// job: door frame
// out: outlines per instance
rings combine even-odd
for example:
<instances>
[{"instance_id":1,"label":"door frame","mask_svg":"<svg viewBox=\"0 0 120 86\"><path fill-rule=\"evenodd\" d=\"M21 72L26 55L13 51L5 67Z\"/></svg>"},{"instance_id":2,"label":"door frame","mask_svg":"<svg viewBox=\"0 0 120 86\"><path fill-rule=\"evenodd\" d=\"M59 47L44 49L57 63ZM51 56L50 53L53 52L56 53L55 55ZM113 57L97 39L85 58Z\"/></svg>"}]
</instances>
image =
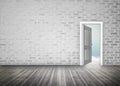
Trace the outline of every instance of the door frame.
<instances>
[{"instance_id":1,"label":"door frame","mask_svg":"<svg viewBox=\"0 0 120 86\"><path fill-rule=\"evenodd\" d=\"M84 54L83 50L84 52L84 47L83 42L84 44L84 39L83 34L84 36L83 29L83 25L86 24L99 24L100 26L100 65L103 65L103 22L99 21L86 21L88 22L84 21L86 22L80 22L80 65L84 65ZM82 41L81 42L81 40L82 40Z\"/></svg>"}]
</instances>

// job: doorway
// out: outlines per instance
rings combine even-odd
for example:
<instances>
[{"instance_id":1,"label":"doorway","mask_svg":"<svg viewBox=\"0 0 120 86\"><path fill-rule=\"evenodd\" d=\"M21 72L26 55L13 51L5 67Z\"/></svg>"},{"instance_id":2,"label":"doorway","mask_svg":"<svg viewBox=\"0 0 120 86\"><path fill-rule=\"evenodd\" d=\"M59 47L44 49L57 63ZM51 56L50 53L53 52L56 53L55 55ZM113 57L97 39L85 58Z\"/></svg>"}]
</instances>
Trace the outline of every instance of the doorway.
<instances>
[{"instance_id":1,"label":"doorway","mask_svg":"<svg viewBox=\"0 0 120 86\"><path fill-rule=\"evenodd\" d=\"M92 57L99 57L100 59L100 65L103 65L103 56L102 52L103 48L103 40L102 42L103 36L103 22L80 22L80 65L84 65L89 63L92 62Z\"/></svg>"}]
</instances>

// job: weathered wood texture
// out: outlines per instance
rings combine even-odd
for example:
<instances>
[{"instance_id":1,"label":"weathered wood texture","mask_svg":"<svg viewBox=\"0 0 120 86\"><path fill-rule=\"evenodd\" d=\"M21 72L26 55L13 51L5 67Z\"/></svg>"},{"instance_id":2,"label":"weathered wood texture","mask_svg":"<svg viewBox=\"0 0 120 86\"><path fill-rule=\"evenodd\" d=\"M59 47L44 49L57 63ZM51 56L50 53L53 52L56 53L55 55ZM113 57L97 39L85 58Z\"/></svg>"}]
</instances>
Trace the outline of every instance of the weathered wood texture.
<instances>
[{"instance_id":1,"label":"weathered wood texture","mask_svg":"<svg viewBox=\"0 0 120 86\"><path fill-rule=\"evenodd\" d=\"M93 62L95 63L91 63L85 66L1 66L0 69L0 86L120 86L120 67L118 66L101 66L97 64L99 63Z\"/></svg>"}]
</instances>

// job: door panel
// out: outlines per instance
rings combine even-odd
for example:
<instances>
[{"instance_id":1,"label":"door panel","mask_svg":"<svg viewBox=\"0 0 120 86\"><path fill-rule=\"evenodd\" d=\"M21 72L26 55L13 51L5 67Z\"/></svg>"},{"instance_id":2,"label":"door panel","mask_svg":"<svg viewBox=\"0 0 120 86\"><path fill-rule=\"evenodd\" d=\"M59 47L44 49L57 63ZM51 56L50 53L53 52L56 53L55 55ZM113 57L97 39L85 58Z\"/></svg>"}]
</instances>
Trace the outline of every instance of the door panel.
<instances>
[{"instance_id":1,"label":"door panel","mask_svg":"<svg viewBox=\"0 0 120 86\"><path fill-rule=\"evenodd\" d=\"M91 44L92 46L92 40L91 42L92 38L92 33L91 35L92 31L91 33L91 28L85 25L83 27L84 33L84 37L83 35L84 39L84 64L90 63L92 58L92 54L90 53L92 53L92 49Z\"/></svg>"}]
</instances>

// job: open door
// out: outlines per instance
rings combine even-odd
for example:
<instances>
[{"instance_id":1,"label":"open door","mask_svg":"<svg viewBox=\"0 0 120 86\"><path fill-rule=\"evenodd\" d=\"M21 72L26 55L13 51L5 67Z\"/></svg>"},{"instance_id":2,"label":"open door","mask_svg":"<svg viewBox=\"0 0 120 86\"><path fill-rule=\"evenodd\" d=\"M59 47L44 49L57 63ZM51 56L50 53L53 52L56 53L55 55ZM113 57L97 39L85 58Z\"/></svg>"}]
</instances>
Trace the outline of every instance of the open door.
<instances>
[{"instance_id":1,"label":"open door","mask_svg":"<svg viewBox=\"0 0 120 86\"><path fill-rule=\"evenodd\" d=\"M92 59L92 33L91 28L83 24L81 29L80 30L80 65L84 65L90 63Z\"/></svg>"}]
</instances>

